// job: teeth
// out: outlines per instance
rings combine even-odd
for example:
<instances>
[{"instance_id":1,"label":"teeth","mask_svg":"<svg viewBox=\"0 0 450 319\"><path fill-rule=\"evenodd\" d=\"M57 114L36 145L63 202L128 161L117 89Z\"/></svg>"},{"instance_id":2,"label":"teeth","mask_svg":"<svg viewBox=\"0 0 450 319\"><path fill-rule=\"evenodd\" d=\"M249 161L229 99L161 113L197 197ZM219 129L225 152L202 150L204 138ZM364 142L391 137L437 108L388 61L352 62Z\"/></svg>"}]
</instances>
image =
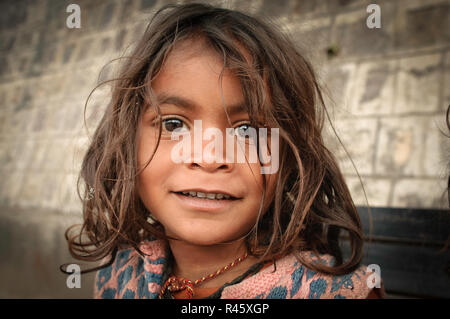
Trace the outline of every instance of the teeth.
<instances>
[{"instance_id":1,"label":"teeth","mask_svg":"<svg viewBox=\"0 0 450 319\"><path fill-rule=\"evenodd\" d=\"M208 193L207 195L206 193L206 197L209 199L215 199L216 197L216 195L212 193Z\"/></svg>"},{"instance_id":2,"label":"teeth","mask_svg":"<svg viewBox=\"0 0 450 319\"><path fill-rule=\"evenodd\" d=\"M182 194L187 195L189 195L193 197L204 198L212 200L216 199L218 200L225 199L229 199L232 197L230 196L225 194L217 193L209 193L190 191L183 191Z\"/></svg>"}]
</instances>

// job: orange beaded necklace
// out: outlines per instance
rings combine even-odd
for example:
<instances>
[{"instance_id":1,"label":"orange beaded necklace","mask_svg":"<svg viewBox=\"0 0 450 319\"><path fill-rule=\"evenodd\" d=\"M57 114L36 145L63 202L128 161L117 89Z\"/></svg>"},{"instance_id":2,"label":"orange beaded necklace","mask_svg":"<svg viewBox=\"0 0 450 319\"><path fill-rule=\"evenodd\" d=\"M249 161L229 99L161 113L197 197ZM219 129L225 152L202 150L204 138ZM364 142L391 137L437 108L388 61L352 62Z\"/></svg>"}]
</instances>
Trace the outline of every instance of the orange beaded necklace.
<instances>
[{"instance_id":1,"label":"orange beaded necklace","mask_svg":"<svg viewBox=\"0 0 450 319\"><path fill-rule=\"evenodd\" d=\"M231 263L216 271L208 275L194 281L188 280L190 279L181 278L174 276L169 277L162 288L158 299L162 299L166 291L174 292L186 289L186 294L187 292L188 299L192 299L194 295L194 287L205 281L216 277L237 265L247 258L248 254L249 253L245 253L245 254L237 259Z\"/></svg>"}]
</instances>

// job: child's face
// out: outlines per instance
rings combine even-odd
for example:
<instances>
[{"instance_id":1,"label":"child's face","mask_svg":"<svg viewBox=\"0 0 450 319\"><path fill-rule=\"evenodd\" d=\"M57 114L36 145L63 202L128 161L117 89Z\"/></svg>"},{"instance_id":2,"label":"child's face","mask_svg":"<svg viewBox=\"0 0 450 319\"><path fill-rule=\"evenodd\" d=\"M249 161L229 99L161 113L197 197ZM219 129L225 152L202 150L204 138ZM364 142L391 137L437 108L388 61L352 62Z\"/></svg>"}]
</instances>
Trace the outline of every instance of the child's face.
<instances>
[{"instance_id":1,"label":"child's face","mask_svg":"<svg viewBox=\"0 0 450 319\"><path fill-rule=\"evenodd\" d=\"M175 163L171 154L174 147L179 141L170 139L172 129L179 128L189 131L193 140L194 120L201 120L202 128L201 137L207 128L219 128L223 133L223 158L226 159L225 129L231 127L246 130L249 117L243 109L233 114L229 108L230 125L224 110L219 81L219 77L223 64L221 58L198 42L188 41L181 44L169 54L160 72L152 83L153 91L160 98L174 97L161 102L162 133L160 142L152 161L138 177L138 193L146 207L164 227L167 235L175 237L197 245L210 245L239 238L252 228L256 220L262 196L263 176L267 178L267 192L264 210L269 206L274 187L275 175L261 175L259 162L253 163L222 163L191 160L186 163ZM139 168L143 167L153 153L158 137L158 125L151 125L157 114L155 108L151 107L143 115L139 126L137 139ZM227 106L244 104L244 99L239 79L226 69L222 81L223 98ZM221 193L238 199L208 199L188 196L181 194L184 192ZM213 141L204 139L200 147L204 148Z\"/></svg>"}]
</instances>

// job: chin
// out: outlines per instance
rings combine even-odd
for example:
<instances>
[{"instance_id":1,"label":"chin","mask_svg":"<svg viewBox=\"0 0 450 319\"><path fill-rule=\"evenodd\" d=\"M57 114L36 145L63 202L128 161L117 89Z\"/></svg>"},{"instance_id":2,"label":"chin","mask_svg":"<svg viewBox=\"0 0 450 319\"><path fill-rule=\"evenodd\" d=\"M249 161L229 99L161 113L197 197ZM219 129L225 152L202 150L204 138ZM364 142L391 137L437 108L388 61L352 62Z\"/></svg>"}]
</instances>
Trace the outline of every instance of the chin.
<instances>
[{"instance_id":1,"label":"chin","mask_svg":"<svg viewBox=\"0 0 450 319\"><path fill-rule=\"evenodd\" d=\"M221 234L217 232L209 232L205 233L203 229L203 231L197 231L187 233L185 232L179 234L178 236L173 236L185 242L193 245L202 246L210 246L223 243L228 242L236 238L231 234Z\"/></svg>"}]
</instances>

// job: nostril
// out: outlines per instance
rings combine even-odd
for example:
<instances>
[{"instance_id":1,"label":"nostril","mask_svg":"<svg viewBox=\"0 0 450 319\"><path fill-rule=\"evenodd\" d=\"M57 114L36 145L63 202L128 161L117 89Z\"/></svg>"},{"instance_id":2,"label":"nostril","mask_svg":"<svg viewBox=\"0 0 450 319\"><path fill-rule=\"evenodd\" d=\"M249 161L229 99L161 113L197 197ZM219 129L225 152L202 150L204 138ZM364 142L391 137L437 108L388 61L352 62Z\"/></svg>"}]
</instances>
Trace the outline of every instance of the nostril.
<instances>
[{"instance_id":1,"label":"nostril","mask_svg":"<svg viewBox=\"0 0 450 319\"><path fill-rule=\"evenodd\" d=\"M203 161L194 161L190 163L189 162L189 167L192 168L201 168L208 171L219 170L224 171L229 170L232 166L228 163L219 162L219 163L215 161L211 162Z\"/></svg>"}]
</instances>

